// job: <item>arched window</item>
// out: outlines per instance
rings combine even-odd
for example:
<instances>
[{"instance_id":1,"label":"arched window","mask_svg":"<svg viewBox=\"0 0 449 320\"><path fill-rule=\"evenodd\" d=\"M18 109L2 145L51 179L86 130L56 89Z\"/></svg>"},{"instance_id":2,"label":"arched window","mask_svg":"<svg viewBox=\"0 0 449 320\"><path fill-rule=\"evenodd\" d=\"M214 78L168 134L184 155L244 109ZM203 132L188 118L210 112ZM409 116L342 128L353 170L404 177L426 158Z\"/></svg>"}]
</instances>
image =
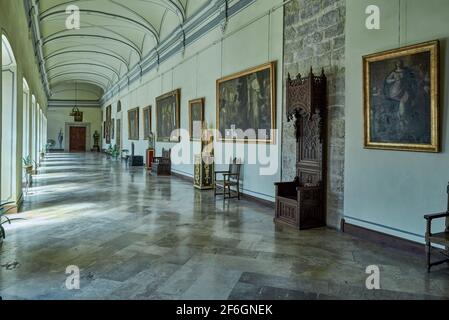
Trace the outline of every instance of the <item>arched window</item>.
<instances>
[{"instance_id":1,"label":"arched window","mask_svg":"<svg viewBox=\"0 0 449 320\"><path fill-rule=\"evenodd\" d=\"M1 82L2 96L1 123L1 171L0 175L1 181L1 186L0 190L2 202L7 201L17 201L18 195L20 191L17 190L17 185L16 181L21 167L17 165L17 75L17 69L16 60L11 46L6 36L2 34L2 84Z\"/></svg>"}]
</instances>

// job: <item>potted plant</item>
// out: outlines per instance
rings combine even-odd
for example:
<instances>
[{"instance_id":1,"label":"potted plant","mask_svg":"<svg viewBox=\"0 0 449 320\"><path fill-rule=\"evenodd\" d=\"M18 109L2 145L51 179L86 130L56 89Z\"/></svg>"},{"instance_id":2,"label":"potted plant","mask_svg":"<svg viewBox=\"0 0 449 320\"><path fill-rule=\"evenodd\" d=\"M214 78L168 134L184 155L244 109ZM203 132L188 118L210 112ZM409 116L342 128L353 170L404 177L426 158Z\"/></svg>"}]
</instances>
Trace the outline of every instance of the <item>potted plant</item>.
<instances>
[{"instance_id":1,"label":"potted plant","mask_svg":"<svg viewBox=\"0 0 449 320\"><path fill-rule=\"evenodd\" d=\"M114 148L112 150L111 155L113 159L117 160L119 157L120 156L120 152L117 145L114 145Z\"/></svg>"},{"instance_id":2,"label":"potted plant","mask_svg":"<svg viewBox=\"0 0 449 320\"><path fill-rule=\"evenodd\" d=\"M20 220L24 220L23 219L17 218L13 219L9 218L6 216L7 212L15 208L14 203L12 202L8 202L6 203L0 204L0 246L2 245L4 238L5 240L6 233L4 228L3 225L7 223L11 224L12 221ZM9 205L14 205L9 207L8 208Z\"/></svg>"},{"instance_id":3,"label":"potted plant","mask_svg":"<svg viewBox=\"0 0 449 320\"><path fill-rule=\"evenodd\" d=\"M30 176L33 172L33 159L32 161L31 156L26 156L28 157L23 158L23 166L25 171L26 169L26 174L30 174Z\"/></svg>"},{"instance_id":4,"label":"potted plant","mask_svg":"<svg viewBox=\"0 0 449 320\"><path fill-rule=\"evenodd\" d=\"M56 141L52 139L49 139L47 142L46 147L46 151L47 153L52 149L55 147L56 143Z\"/></svg>"}]
</instances>

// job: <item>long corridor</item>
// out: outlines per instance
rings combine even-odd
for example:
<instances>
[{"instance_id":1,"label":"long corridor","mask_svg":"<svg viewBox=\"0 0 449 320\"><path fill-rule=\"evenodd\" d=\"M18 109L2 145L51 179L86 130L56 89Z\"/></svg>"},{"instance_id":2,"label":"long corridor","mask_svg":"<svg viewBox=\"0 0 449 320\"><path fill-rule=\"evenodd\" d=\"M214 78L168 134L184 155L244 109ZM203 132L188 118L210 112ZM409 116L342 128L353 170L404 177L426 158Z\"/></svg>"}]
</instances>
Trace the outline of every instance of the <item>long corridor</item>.
<instances>
[{"instance_id":1,"label":"long corridor","mask_svg":"<svg viewBox=\"0 0 449 320\"><path fill-rule=\"evenodd\" d=\"M214 200L213 193L195 191L189 181L173 177L152 177L141 169L129 169L122 163L98 154L54 154L48 154L26 196L22 212L16 216L26 219L6 227L7 236L0 250L0 295L4 299L330 299L408 299L449 298L448 270L444 267L437 269L429 275L425 272L424 258L358 240L329 229L298 231L273 225L273 209L246 200L226 202ZM370 264L379 266L381 273L381 290L375 291L365 289L366 269ZM73 265L80 269L80 290L68 290L66 268Z\"/></svg>"}]
</instances>

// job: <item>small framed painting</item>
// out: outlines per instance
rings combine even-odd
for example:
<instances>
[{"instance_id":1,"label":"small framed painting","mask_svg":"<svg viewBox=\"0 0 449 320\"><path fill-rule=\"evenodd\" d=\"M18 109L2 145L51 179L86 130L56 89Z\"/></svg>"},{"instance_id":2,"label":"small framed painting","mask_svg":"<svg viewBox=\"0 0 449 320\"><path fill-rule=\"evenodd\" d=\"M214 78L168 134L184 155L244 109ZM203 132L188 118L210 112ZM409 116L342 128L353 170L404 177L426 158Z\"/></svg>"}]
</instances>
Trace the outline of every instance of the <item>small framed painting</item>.
<instances>
[{"instance_id":1,"label":"small framed painting","mask_svg":"<svg viewBox=\"0 0 449 320\"><path fill-rule=\"evenodd\" d=\"M144 135L144 139L147 140L148 140L149 136L152 131L152 115L151 111L152 108L153 107L149 106L143 109L143 119Z\"/></svg>"},{"instance_id":2,"label":"small framed painting","mask_svg":"<svg viewBox=\"0 0 449 320\"><path fill-rule=\"evenodd\" d=\"M202 136L202 129L204 121L204 104L205 98L202 98L189 101L189 125L190 141L200 141Z\"/></svg>"},{"instance_id":3,"label":"small framed painting","mask_svg":"<svg viewBox=\"0 0 449 320\"><path fill-rule=\"evenodd\" d=\"M128 111L128 139L131 140L139 140L139 109L138 107Z\"/></svg>"},{"instance_id":4,"label":"small framed painting","mask_svg":"<svg viewBox=\"0 0 449 320\"><path fill-rule=\"evenodd\" d=\"M408 151L431 152L440 152L439 103L439 41L433 41L425 43L374 54L363 57L364 71L364 122L365 148Z\"/></svg>"}]
</instances>

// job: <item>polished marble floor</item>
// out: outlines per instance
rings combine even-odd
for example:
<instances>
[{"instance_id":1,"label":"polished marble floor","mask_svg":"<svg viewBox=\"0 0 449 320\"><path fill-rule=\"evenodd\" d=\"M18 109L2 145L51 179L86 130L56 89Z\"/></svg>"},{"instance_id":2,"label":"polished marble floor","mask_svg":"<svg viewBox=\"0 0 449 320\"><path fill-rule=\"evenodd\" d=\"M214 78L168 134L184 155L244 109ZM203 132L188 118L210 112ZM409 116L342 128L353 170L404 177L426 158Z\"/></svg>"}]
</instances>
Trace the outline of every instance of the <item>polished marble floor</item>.
<instances>
[{"instance_id":1,"label":"polished marble floor","mask_svg":"<svg viewBox=\"0 0 449 320\"><path fill-rule=\"evenodd\" d=\"M129 169L119 161L111 161L102 155L88 154L49 154L34 181L34 186L28 190L22 211L18 216L26 219L7 227L7 237L0 250L0 295L5 299L444 299L449 298L449 267L443 266L427 274L421 257L359 240L332 230L324 229L301 232L273 224L272 209L247 201L215 202L212 193L195 191L189 182L175 177L152 177L140 169ZM367 276L366 267L370 265L377 265L380 269L380 290L367 290L365 284ZM80 270L80 290L67 290L67 266L77 266Z\"/></svg>"}]
</instances>

